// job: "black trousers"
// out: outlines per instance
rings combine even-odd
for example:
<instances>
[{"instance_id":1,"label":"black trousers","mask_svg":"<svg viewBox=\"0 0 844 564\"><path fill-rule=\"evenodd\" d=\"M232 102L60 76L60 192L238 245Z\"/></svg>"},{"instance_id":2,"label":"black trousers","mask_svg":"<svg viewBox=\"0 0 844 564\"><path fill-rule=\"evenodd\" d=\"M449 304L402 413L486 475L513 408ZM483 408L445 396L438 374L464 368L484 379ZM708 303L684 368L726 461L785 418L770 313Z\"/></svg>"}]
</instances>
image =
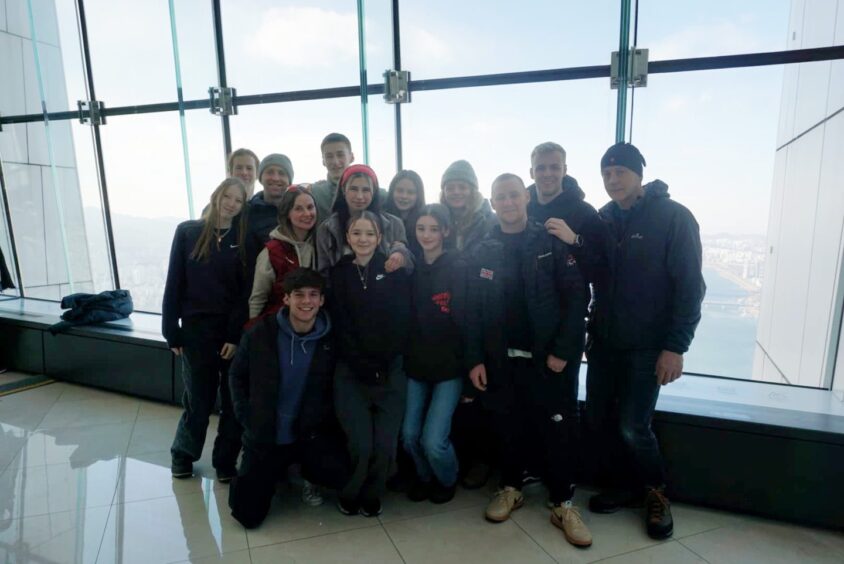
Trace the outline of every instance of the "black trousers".
<instances>
[{"instance_id":1,"label":"black trousers","mask_svg":"<svg viewBox=\"0 0 844 564\"><path fill-rule=\"evenodd\" d=\"M230 362L222 359L219 354L225 342L228 320L226 316L197 316L182 319L184 342L182 359L183 365L182 373L185 388L182 400L184 411L179 421L171 450L174 461L193 462L201 457L210 416L217 401L219 388L220 417L212 454L212 464L217 469L233 473L241 447L242 430L234 416L228 381L228 369Z\"/></svg>"},{"instance_id":2,"label":"black trousers","mask_svg":"<svg viewBox=\"0 0 844 564\"><path fill-rule=\"evenodd\" d=\"M501 459L502 485L521 489L521 474L528 460L533 459L538 462L541 476L549 491L551 501L556 504L571 499L580 470L579 417L577 394L580 362L569 362L562 373L556 374L547 369L538 370L532 359L512 358L506 362L512 389L511 400L505 409L495 410L492 415L493 423L501 443Z\"/></svg>"},{"instance_id":3,"label":"black trousers","mask_svg":"<svg viewBox=\"0 0 844 564\"><path fill-rule=\"evenodd\" d=\"M497 462L495 442L489 433L491 422L490 414L478 397L472 401L459 403L455 411L452 421L451 440L458 458L460 473L461 477L465 476L466 472L478 463L483 463L491 466Z\"/></svg>"},{"instance_id":4,"label":"black trousers","mask_svg":"<svg viewBox=\"0 0 844 564\"><path fill-rule=\"evenodd\" d=\"M587 350L588 366L586 409L585 418L592 451L590 457L599 481L611 487L630 489L661 486L665 483L665 474L658 443L651 426L652 418L660 390L655 371L659 350L618 350L596 339L590 343Z\"/></svg>"},{"instance_id":5,"label":"black trousers","mask_svg":"<svg viewBox=\"0 0 844 564\"><path fill-rule=\"evenodd\" d=\"M295 463L300 463L303 477L310 482L333 489L338 489L344 485L349 475L349 460L340 436L323 436L287 445L277 446L263 453L245 447L238 475L230 484L229 503L234 518L247 528L255 528L263 522L269 511L277 482L286 478L288 467Z\"/></svg>"}]
</instances>

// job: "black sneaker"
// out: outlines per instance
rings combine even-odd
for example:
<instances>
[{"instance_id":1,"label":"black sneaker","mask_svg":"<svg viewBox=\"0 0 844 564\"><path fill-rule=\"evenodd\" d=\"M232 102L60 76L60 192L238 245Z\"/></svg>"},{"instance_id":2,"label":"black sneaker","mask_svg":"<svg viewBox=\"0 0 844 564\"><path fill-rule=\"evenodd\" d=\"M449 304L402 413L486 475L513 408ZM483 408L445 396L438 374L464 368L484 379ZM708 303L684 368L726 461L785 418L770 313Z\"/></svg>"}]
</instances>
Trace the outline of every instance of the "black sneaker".
<instances>
[{"instance_id":1,"label":"black sneaker","mask_svg":"<svg viewBox=\"0 0 844 564\"><path fill-rule=\"evenodd\" d=\"M417 478L408 485L406 493L409 500L416 502L420 502L428 499L431 493L431 482L425 482Z\"/></svg>"},{"instance_id":2,"label":"black sneaker","mask_svg":"<svg viewBox=\"0 0 844 564\"><path fill-rule=\"evenodd\" d=\"M624 507L640 507L643 499L640 493L628 490L610 490L592 496L589 500L589 510L594 513L599 513L604 514L613 513Z\"/></svg>"},{"instance_id":3,"label":"black sneaker","mask_svg":"<svg viewBox=\"0 0 844 564\"><path fill-rule=\"evenodd\" d=\"M434 480L431 486L429 500L435 504L443 504L449 502L454 498L456 490L456 484L448 487L441 484L436 480Z\"/></svg>"},{"instance_id":4,"label":"black sneaker","mask_svg":"<svg viewBox=\"0 0 844 564\"><path fill-rule=\"evenodd\" d=\"M180 479L184 479L189 478L193 476L193 469L192 462L185 461L171 460L171 473L173 478Z\"/></svg>"},{"instance_id":5,"label":"black sneaker","mask_svg":"<svg viewBox=\"0 0 844 564\"><path fill-rule=\"evenodd\" d=\"M375 517L379 516L382 512L382 508L380 500L376 499L374 500L366 501L361 504L359 512L361 516L368 517Z\"/></svg>"},{"instance_id":6,"label":"black sneaker","mask_svg":"<svg viewBox=\"0 0 844 564\"><path fill-rule=\"evenodd\" d=\"M648 536L656 540L660 540L668 538L673 535L673 520L670 508L669 500L664 496L664 488L649 488L647 492L645 500L646 512L646 527Z\"/></svg>"},{"instance_id":7,"label":"black sneaker","mask_svg":"<svg viewBox=\"0 0 844 564\"><path fill-rule=\"evenodd\" d=\"M337 503L337 507L339 511L343 514L347 516L352 516L357 515L360 511L360 507L356 501L351 501L338 498Z\"/></svg>"}]
</instances>

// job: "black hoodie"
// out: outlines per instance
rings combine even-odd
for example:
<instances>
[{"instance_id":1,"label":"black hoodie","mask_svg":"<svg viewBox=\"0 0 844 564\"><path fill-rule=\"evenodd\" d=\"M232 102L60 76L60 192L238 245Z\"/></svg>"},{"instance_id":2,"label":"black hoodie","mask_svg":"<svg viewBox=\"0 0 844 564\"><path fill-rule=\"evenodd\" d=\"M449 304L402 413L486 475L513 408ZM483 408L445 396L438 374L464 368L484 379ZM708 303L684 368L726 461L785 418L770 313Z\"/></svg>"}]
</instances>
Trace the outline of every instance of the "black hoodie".
<instances>
[{"instance_id":1,"label":"black hoodie","mask_svg":"<svg viewBox=\"0 0 844 564\"><path fill-rule=\"evenodd\" d=\"M540 204L535 183L529 186L530 200L528 207L528 214L531 219L543 224L550 218L563 219L576 234L580 234L585 238L590 238L595 236L596 231L600 232L601 228L597 212L594 207L585 201L585 194L574 177L566 175L562 181L562 192L549 202L545 204Z\"/></svg>"},{"instance_id":2,"label":"black hoodie","mask_svg":"<svg viewBox=\"0 0 844 564\"><path fill-rule=\"evenodd\" d=\"M701 317L701 305L706 288L702 274L702 248L698 224L689 209L670 199L667 185L658 179L644 186L645 192L629 211L622 210L612 201L600 209L600 217L606 227L602 266L594 269L590 277L594 285L594 307L590 321L590 332L615 348L629 350L653 349L684 353L688 350Z\"/></svg>"},{"instance_id":3,"label":"black hoodie","mask_svg":"<svg viewBox=\"0 0 844 564\"><path fill-rule=\"evenodd\" d=\"M413 318L410 345L405 361L405 370L408 376L420 381L436 383L463 376L468 373L463 360L463 351L465 347L465 317L467 282L467 267L465 261L454 251L447 251L429 265L421 259L414 273L412 284L413 290Z\"/></svg>"}]
</instances>

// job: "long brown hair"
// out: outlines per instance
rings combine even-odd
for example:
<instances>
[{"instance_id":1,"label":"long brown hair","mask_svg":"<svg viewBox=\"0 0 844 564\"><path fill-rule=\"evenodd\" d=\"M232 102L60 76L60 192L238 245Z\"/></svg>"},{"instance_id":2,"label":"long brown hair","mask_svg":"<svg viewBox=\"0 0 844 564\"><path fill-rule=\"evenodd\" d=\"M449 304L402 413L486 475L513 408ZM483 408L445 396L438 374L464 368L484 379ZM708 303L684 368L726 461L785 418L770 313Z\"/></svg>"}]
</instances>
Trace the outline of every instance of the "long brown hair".
<instances>
[{"instance_id":1,"label":"long brown hair","mask_svg":"<svg viewBox=\"0 0 844 564\"><path fill-rule=\"evenodd\" d=\"M286 190L278 206L278 228L281 233L287 237L293 240L297 239L291 222L289 218L290 213L294 209L297 198L301 195L306 195L311 198L312 202L316 205L311 189L298 185L291 185ZM310 230L306 239L315 232L316 224Z\"/></svg>"},{"instance_id":2,"label":"long brown hair","mask_svg":"<svg viewBox=\"0 0 844 564\"><path fill-rule=\"evenodd\" d=\"M238 252L244 267L246 263L245 246L245 239L247 227L247 214L246 210L247 200L247 194L245 185L239 178L232 177L224 179L211 195L209 204L202 215L202 230L195 246L189 257L200 262L207 260L211 253L213 243L219 251L219 245L214 234L220 214L220 203L224 193L229 187L234 186L239 188L243 201L243 207L239 215L233 218L233 226L237 220Z\"/></svg>"}]
</instances>

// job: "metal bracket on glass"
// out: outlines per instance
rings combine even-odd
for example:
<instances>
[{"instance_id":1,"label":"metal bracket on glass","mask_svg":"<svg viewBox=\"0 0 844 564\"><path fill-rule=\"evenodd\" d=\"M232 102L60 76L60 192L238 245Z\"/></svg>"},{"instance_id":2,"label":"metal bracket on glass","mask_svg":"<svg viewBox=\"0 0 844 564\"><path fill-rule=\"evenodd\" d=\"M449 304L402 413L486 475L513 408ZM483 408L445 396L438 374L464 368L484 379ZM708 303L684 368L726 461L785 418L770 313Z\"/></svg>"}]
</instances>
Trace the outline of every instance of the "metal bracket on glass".
<instances>
[{"instance_id":1,"label":"metal bracket on glass","mask_svg":"<svg viewBox=\"0 0 844 564\"><path fill-rule=\"evenodd\" d=\"M210 105L210 112L215 115L222 116L237 115L237 107L235 106L234 99L236 95L236 89L231 87L222 88L221 87L209 87Z\"/></svg>"},{"instance_id":2,"label":"metal bracket on glass","mask_svg":"<svg viewBox=\"0 0 844 564\"><path fill-rule=\"evenodd\" d=\"M629 51L628 68L628 86L635 87L647 87L648 65L648 49L637 48ZM618 89L621 83L620 72L619 51L613 51L611 59L611 89Z\"/></svg>"},{"instance_id":3,"label":"metal bracket on glass","mask_svg":"<svg viewBox=\"0 0 844 564\"><path fill-rule=\"evenodd\" d=\"M407 103L411 101L410 91L408 87L410 79L410 72L393 70L387 69L383 74L385 82L385 88L384 99L386 103L392 104Z\"/></svg>"},{"instance_id":4,"label":"metal bracket on glass","mask_svg":"<svg viewBox=\"0 0 844 564\"><path fill-rule=\"evenodd\" d=\"M103 112L105 108L104 102L100 101L81 100L77 102L79 114L79 122L83 124L96 125L102 125L106 124L106 118Z\"/></svg>"}]
</instances>

